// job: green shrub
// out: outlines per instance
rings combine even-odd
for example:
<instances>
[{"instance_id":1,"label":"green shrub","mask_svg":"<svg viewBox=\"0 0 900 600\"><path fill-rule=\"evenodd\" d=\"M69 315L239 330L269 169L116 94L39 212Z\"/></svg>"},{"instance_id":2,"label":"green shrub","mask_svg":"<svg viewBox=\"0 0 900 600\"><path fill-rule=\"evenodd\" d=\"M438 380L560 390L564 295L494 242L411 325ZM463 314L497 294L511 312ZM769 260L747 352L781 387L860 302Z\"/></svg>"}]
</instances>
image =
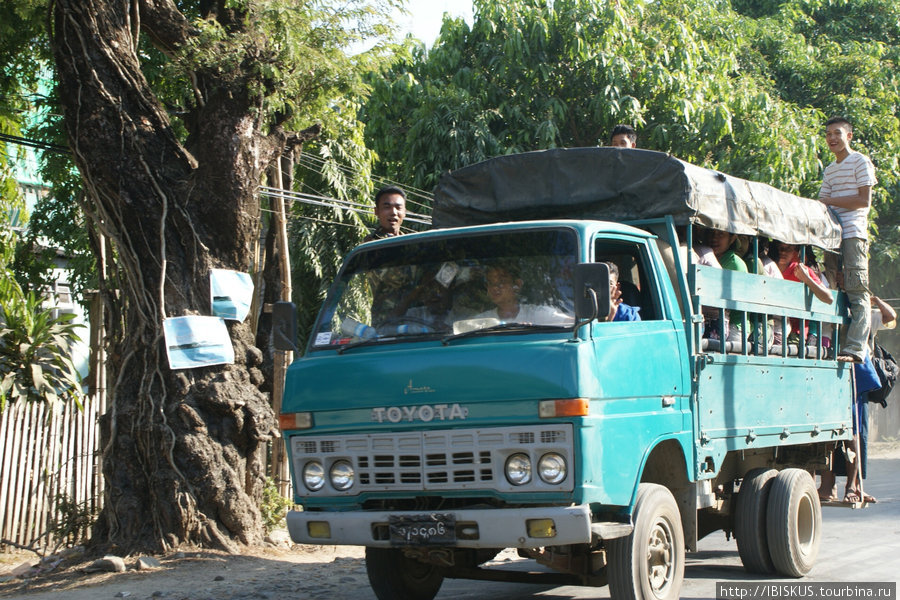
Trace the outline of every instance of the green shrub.
<instances>
[{"instance_id":1,"label":"green shrub","mask_svg":"<svg viewBox=\"0 0 900 600\"><path fill-rule=\"evenodd\" d=\"M260 509L266 533L270 533L275 529L284 524L287 511L292 505L292 501L280 494L277 484L273 478L267 477L263 493L263 497Z\"/></svg>"},{"instance_id":2,"label":"green shrub","mask_svg":"<svg viewBox=\"0 0 900 600\"><path fill-rule=\"evenodd\" d=\"M68 314L54 315L53 309L43 307L40 298L32 292L24 294L8 273L0 273L0 412L4 409L7 403L19 400L30 402L47 402L51 408L57 403L67 399L73 400L81 410L81 383L70 354L70 346L81 338L75 333L79 325L71 322L75 315Z\"/></svg>"}]
</instances>

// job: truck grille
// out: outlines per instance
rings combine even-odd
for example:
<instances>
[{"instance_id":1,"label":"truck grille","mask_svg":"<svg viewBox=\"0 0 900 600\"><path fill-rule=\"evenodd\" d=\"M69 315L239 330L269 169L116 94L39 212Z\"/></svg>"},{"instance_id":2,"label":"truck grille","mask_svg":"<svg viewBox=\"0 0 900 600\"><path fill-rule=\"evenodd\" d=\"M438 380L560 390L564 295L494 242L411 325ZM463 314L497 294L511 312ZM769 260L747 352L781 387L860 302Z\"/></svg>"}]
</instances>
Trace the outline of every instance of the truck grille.
<instances>
[{"instance_id":1,"label":"truck grille","mask_svg":"<svg viewBox=\"0 0 900 600\"><path fill-rule=\"evenodd\" d=\"M411 491L485 489L501 491L564 491L572 489L572 467L573 445L571 424L533 426L330 436L292 436L291 446L297 492L301 496L351 495L376 491ZM569 466L570 476L559 486L546 485L535 473L531 483L521 486L511 486L504 474L505 461L511 454L522 452L530 455L535 468L540 457L550 451L561 453ZM300 475L305 464L312 458L321 459L327 471L336 460L349 460L354 467L356 482L352 488L343 492L333 489L327 484L320 490L312 492L303 485Z\"/></svg>"}]
</instances>

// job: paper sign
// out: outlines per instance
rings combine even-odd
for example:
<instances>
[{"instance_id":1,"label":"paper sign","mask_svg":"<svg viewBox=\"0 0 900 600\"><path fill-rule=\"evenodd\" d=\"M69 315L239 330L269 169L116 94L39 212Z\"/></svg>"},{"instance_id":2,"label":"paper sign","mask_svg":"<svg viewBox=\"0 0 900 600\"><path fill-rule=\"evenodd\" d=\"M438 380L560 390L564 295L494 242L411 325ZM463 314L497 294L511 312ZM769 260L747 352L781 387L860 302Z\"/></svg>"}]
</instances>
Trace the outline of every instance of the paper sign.
<instances>
[{"instance_id":1,"label":"paper sign","mask_svg":"<svg viewBox=\"0 0 900 600\"><path fill-rule=\"evenodd\" d=\"M210 269L211 304L213 316L231 320L243 321L248 315L253 296L253 284L251 276L246 273L223 269Z\"/></svg>"},{"instance_id":2,"label":"paper sign","mask_svg":"<svg viewBox=\"0 0 900 600\"><path fill-rule=\"evenodd\" d=\"M173 370L234 363L234 349L223 318L207 316L186 316L164 319L163 324L168 359L170 366Z\"/></svg>"}]
</instances>

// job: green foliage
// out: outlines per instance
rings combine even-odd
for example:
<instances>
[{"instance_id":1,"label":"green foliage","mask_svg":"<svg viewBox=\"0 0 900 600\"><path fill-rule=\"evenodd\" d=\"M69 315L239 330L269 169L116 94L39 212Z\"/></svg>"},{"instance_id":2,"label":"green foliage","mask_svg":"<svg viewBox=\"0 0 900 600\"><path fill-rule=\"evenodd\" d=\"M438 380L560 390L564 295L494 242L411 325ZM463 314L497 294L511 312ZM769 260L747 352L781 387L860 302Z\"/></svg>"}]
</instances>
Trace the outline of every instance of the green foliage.
<instances>
[{"instance_id":1,"label":"green foliage","mask_svg":"<svg viewBox=\"0 0 900 600\"><path fill-rule=\"evenodd\" d=\"M751 22L754 56L751 67L770 78L781 99L798 106L813 106L825 117L839 115L847 117L854 125L854 148L869 155L876 166L879 185L875 187L871 225L873 236L870 262L875 287L883 296L900 296L896 260L900 255L900 150L900 75L900 6L892 0L861 0L850 2L834 0L795 0L766 3L766 10L759 11L755 2L735 1L736 10L757 19ZM803 192L816 194L820 175L815 174L803 184ZM824 163L830 162L831 158L820 138L819 149Z\"/></svg>"},{"instance_id":2,"label":"green foliage","mask_svg":"<svg viewBox=\"0 0 900 600\"><path fill-rule=\"evenodd\" d=\"M609 130L617 123L630 123L641 131L641 146L670 152L684 159L774 183L795 191L818 167L815 124L818 112L779 101L767 79L748 77L741 65L741 55L750 47L740 17L724 3L711 0L608 3L597 0L572 0L561 2L475 0L476 17L471 30L462 20L445 20L441 36L429 54L421 47L411 47L396 65L373 82L373 95L366 107L367 138L380 156L379 171L412 180L420 187L434 186L439 173L499 154L557 147L606 144Z\"/></svg>"},{"instance_id":3,"label":"green foliage","mask_svg":"<svg viewBox=\"0 0 900 600\"><path fill-rule=\"evenodd\" d=\"M178 6L199 32L189 45L174 53L156 48L148 36L141 36L138 55L147 80L168 112L176 137L194 153L200 140L194 131L197 114L203 110L203 102L220 89L229 93L246 93L257 99L256 109L264 126L300 130L316 122L322 125L321 139L307 144L303 152L320 160L297 170L296 180L301 191L364 203L371 193L369 177L374 154L365 147L361 125L357 120L358 100L368 92L363 74L380 66L392 49L384 40L390 32L390 13L400 4L395 0L352 0L348 2L233 2L235 21L206 12L210 5L190 0ZM360 242L365 226L360 216L340 210L293 204L290 233L295 295L305 333L344 254ZM43 238L64 251L74 272L70 278L76 297L98 285L88 229L78 201L82 193L80 177L68 154L44 152L42 175L52 186L51 194L39 203L29 227L29 248L35 239ZM30 96L43 118L26 132L28 136L44 142L65 146L57 89L40 96ZM27 66L29 57L32 66L18 78L19 86L36 86L38 71L33 67L46 56L45 35L28 20L29 37L37 41L19 58L0 41L0 59ZM15 266L20 282L28 289L36 289L46 282L34 253L19 253ZM377 43L370 51L348 55L346 48L357 42L374 39ZM9 5L20 13L30 6L47 8L43 1L16 0ZM218 89L197 91L198 83L216 78ZM250 71L236 68L250 64Z\"/></svg>"},{"instance_id":4,"label":"green foliage","mask_svg":"<svg viewBox=\"0 0 900 600\"><path fill-rule=\"evenodd\" d=\"M271 477L267 477L265 486L263 490L263 498L260 506L260 510L264 526L266 533L270 533L277 528L284 525L287 510L292 506L292 502L280 494L276 482Z\"/></svg>"},{"instance_id":5,"label":"green foliage","mask_svg":"<svg viewBox=\"0 0 900 600\"><path fill-rule=\"evenodd\" d=\"M365 231L365 224L360 214L336 208L317 206L295 202L290 207L289 230L291 256L304 258L292 260L293 299L298 309L298 348L304 348L307 338L319 309L345 255L361 241ZM371 196L370 167L374 159L373 153L364 146L362 125L353 118L342 116L356 114L355 106L346 106L345 110L335 111L331 119L325 121L321 140L310 144L298 160L295 188L301 191L363 204Z\"/></svg>"},{"instance_id":6,"label":"green foliage","mask_svg":"<svg viewBox=\"0 0 900 600\"><path fill-rule=\"evenodd\" d=\"M341 108L342 98L355 96L362 91L361 74L373 64L377 64L388 48L381 43L366 53L352 56L347 53L348 46L366 39L384 37L389 31L391 10L400 4L395 0L351 0L347 2L259 1L235 3L235 18L240 21L240 27L212 12L202 13L201 7L192 2L181 8L197 30L189 43L172 58L143 41L142 52L146 73L158 96L170 109L170 115L178 120L198 107L198 97L191 82L199 75L215 79L223 89L241 89L257 102L257 115L265 126L274 126L288 120L297 130L327 117L327 113ZM182 122L184 132L189 133L190 125Z\"/></svg>"},{"instance_id":7,"label":"green foliage","mask_svg":"<svg viewBox=\"0 0 900 600\"><path fill-rule=\"evenodd\" d=\"M80 379L71 359L69 348L73 342L81 341L76 332L79 326L70 322L75 316L71 314L54 315L54 309L42 307L40 298L33 292L23 293L12 277L0 275L0 411L10 402L20 401L31 402L45 402L52 408L66 399L72 399L81 409L81 392Z\"/></svg>"},{"instance_id":8,"label":"green foliage","mask_svg":"<svg viewBox=\"0 0 900 600\"><path fill-rule=\"evenodd\" d=\"M879 282L897 281L896 268L890 264L900 251L900 187L898 183L900 144L898 61L900 54L900 5L893 0L628 0L620 3L597 0L475 0L475 18L471 28L460 19L445 19L440 37L431 50L410 43L392 66L371 78L373 90L364 112L367 141L379 156L376 172L426 188L436 184L440 173L501 154L558 147L606 144L608 133L616 123L628 123L638 130L640 147L671 153L679 158L815 198L823 166L833 159L824 144L822 123L831 115L843 114L856 124L855 148L870 155L876 163L880 185L876 188L873 231L877 232L872 255Z\"/></svg>"},{"instance_id":9,"label":"green foliage","mask_svg":"<svg viewBox=\"0 0 900 600\"><path fill-rule=\"evenodd\" d=\"M13 227L13 220L14 216L21 222L27 221L24 202L15 185L15 181L11 175L4 177L3 163L0 163L0 201L0 277L12 275L11 264L14 259L18 242L18 236ZM0 152L0 161L3 157Z\"/></svg>"}]
</instances>

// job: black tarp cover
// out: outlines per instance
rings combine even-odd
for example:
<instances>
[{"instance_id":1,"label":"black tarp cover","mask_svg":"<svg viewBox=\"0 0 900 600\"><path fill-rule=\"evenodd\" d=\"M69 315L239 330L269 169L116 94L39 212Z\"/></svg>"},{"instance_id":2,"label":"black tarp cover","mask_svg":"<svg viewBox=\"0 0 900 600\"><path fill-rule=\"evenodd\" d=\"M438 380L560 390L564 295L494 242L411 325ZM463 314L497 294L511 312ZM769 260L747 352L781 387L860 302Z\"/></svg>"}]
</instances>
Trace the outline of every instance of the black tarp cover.
<instances>
[{"instance_id":1,"label":"black tarp cover","mask_svg":"<svg viewBox=\"0 0 900 600\"><path fill-rule=\"evenodd\" d=\"M588 147L539 151L498 157L444 174L435 190L432 223L434 228L441 228L509 221L568 218L631 221L671 215L679 226L690 223L740 234L759 235L794 244L809 244L828 249L839 248L841 237L840 225L835 215L820 202L791 194L761 183L744 180L690 164L664 153L646 150L603 147Z\"/></svg>"}]
</instances>

